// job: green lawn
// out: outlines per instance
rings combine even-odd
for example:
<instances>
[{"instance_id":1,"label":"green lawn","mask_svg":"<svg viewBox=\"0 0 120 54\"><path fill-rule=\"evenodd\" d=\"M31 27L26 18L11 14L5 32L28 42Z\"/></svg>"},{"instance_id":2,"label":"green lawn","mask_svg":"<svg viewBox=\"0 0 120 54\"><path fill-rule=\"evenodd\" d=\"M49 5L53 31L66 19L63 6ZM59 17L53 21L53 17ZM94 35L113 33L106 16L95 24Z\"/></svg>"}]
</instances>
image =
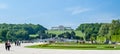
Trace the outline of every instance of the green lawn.
<instances>
[{"instance_id":1,"label":"green lawn","mask_svg":"<svg viewBox=\"0 0 120 54\"><path fill-rule=\"evenodd\" d=\"M37 34L33 34L29 35L31 37L35 37L40 35Z\"/></svg>"},{"instance_id":2,"label":"green lawn","mask_svg":"<svg viewBox=\"0 0 120 54\"><path fill-rule=\"evenodd\" d=\"M100 44L72 44L65 43L61 44L51 44L39 45L27 46L25 47L32 48L36 48L49 49L60 49L73 50L120 50L120 46L118 45L114 45Z\"/></svg>"}]
</instances>

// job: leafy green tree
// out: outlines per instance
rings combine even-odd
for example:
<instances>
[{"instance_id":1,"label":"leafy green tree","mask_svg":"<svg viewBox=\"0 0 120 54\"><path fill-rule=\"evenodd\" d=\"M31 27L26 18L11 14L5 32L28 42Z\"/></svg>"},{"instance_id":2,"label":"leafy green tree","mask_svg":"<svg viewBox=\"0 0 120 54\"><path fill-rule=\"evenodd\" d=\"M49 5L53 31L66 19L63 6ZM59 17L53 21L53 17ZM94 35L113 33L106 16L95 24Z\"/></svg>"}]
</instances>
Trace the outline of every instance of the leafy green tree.
<instances>
[{"instance_id":1,"label":"leafy green tree","mask_svg":"<svg viewBox=\"0 0 120 54\"><path fill-rule=\"evenodd\" d=\"M76 35L76 34L73 30L71 33L71 39L73 39Z\"/></svg>"},{"instance_id":2,"label":"leafy green tree","mask_svg":"<svg viewBox=\"0 0 120 54\"><path fill-rule=\"evenodd\" d=\"M48 33L47 35L46 32L43 30L39 31L38 30L39 37L37 38L44 39L48 37Z\"/></svg>"},{"instance_id":3,"label":"leafy green tree","mask_svg":"<svg viewBox=\"0 0 120 54\"><path fill-rule=\"evenodd\" d=\"M0 39L3 41L5 41L9 39L10 40L23 39L28 40L29 38L30 33L31 34L35 34L39 31L44 30L48 30L46 28L38 24L37 25L33 24L10 24L2 23L4 24L0 24Z\"/></svg>"},{"instance_id":4,"label":"leafy green tree","mask_svg":"<svg viewBox=\"0 0 120 54\"><path fill-rule=\"evenodd\" d=\"M98 36L104 36L108 34L109 30L109 26L106 25L108 24L103 24L105 25L102 25L100 29L98 34L100 35Z\"/></svg>"},{"instance_id":5,"label":"leafy green tree","mask_svg":"<svg viewBox=\"0 0 120 54\"><path fill-rule=\"evenodd\" d=\"M16 32L16 37L20 39L18 40L25 40L29 39L29 36L27 31L23 30L20 30Z\"/></svg>"},{"instance_id":6,"label":"leafy green tree","mask_svg":"<svg viewBox=\"0 0 120 54\"><path fill-rule=\"evenodd\" d=\"M2 29L0 33L0 35L3 37L1 37L3 41L6 41L7 40L6 35L8 30L6 29Z\"/></svg>"},{"instance_id":7,"label":"leafy green tree","mask_svg":"<svg viewBox=\"0 0 120 54\"><path fill-rule=\"evenodd\" d=\"M6 35L6 39L8 40L15 41L15 39L18 39L14 37L15 35L16 34L12 31L8 31Z\"/></svg>"},{"instance_id":8,"label":"leafy green tree","mask_svg":"<svg viewBox=\"0 0 120 54\"><path fill-rule=\"evenodd\" d=\"M94 36L95 40L98 35L99 30L102 24L101 22L101 24L95 23L85 23L87 24L82 24L75 30L80 30L81 32L85 34L85 38L86 40L90 40L91 37L94 33Z\"/></svg>"},{"instance_id":9,"label":"leafy green tree","mask_svg":"<svg viewBox=\"0 0 120 54\"><path fill-rule=\"evenodd\" d=\"M113 20L111 24L110 31L112 36L113 35L120 35L120 20Z\"/></svg>"},{"instance_id":10,"label":"leafy green tree","mask_svg":"<svg viewBox=\"0 0 120 54\"><path fill-rule=\"evenodd\" d=\"M95 39L94 35L93 37L92 35L90 38L92 45L94 43Z\"/></svg>"},{"instance_id":11,"label":"leafy green tree","mask_svg":"<svg viewBox=\"0 0 120 54\"><path fill-rule=\"evenodd\" d=\"M119 39L120 35L120 20L119 19L117 20L112 20L112 22L110 28L109 34L111 35L111 41L114 42L119 42L120 37Z\"/></svg>"}]
</instances>

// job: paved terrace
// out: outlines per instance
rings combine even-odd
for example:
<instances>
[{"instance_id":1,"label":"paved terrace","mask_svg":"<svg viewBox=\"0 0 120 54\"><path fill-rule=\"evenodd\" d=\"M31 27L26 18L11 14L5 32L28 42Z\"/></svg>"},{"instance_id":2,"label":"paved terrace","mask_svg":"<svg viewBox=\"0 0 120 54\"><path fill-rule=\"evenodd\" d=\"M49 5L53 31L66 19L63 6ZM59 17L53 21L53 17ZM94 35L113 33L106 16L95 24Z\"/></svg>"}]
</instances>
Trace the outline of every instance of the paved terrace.
<instances>
[{"instance_id":1,"label":"paved terrace","mask_svg":"<svg viewBox=\"0 0 120 54\"><path fill-rule=\"evenodd\" d=\"M28 45L34 45L34 44L38 44L38 43L34 43L34 44L33 43L24 43L24 44L22 44L21 46L15 46L13 43L10 51L6 51L4 47L4 44L0 44L0 54L120 54L120 50L62 50L62 49L34 49L34 48L24 48L24 46L28 46ZM40 44L40 43L39 44Z\"/></svg>"}]
</instances>

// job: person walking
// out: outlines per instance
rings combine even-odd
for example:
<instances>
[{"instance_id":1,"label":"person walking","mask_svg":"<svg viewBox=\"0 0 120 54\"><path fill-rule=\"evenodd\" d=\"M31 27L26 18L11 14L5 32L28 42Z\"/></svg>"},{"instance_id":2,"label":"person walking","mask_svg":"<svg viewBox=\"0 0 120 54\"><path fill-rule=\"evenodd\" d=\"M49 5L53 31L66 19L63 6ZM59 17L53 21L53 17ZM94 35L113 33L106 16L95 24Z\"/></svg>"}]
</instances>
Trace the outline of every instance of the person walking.
<instances>
[{"instance_id":1,"label":"person walking","mask_svg":"<svg viewBox=\"0 0 120 54\"><path fill-rule=\"evenodd\" d=\"M20 46L21 43L18 39L16 42L17 46Z\"/></svg>"},{"instance_id":2,"label":"person walking","mask_svg":"<svg viewBox=\"0 0 120 54\"><path fill-rule=\"evenodd\" d=\"M9 51L10 51L10 49L11 45L9 41L8 40L5 44L5 49Z\"/></svg>"},{"instance_id":3,"label":"person walking","mask_svg":"<svg viewBox=\"0 0 120 54\"><path fill-rule=\"evenodd\" d=\"M15 40L15 46L17 46L17 42Z\"/></svg>"}]
</instances>

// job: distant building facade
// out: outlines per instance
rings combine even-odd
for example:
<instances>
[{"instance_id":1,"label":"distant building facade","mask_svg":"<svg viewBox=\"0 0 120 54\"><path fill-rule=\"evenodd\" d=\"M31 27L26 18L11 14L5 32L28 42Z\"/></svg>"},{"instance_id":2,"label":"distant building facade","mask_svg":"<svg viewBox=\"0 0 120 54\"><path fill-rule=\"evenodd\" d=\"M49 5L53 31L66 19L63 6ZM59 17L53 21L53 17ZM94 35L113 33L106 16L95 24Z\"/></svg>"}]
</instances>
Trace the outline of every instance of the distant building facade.
<instances>
[{"instance_id":1,"label":"distant building facade","mask_svg":"<svg viewBox=\"0 0 120 54\"><path fill-rule=\"evenodd\" d=\"M64 30L62 31L67 30L74 30L70 27L65 27L62 25L61 25L57 27L51 27L51 30Z\"/></svg>"}]
</instances>

